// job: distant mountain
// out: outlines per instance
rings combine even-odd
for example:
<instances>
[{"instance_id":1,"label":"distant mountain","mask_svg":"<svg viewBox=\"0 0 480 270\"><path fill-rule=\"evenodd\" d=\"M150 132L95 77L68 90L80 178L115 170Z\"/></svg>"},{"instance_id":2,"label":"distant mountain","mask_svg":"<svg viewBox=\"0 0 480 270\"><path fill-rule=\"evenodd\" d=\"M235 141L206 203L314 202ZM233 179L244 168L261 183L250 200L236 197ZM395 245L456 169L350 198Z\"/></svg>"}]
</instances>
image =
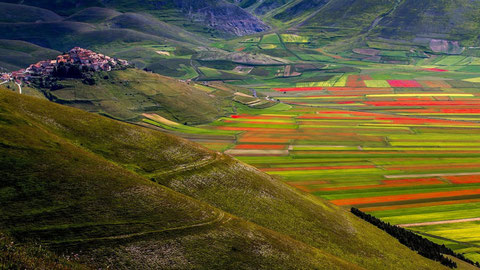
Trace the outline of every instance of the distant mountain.
<instances>
[{"instance_id":1,"label":"distant mountain","mask_svg":"<svg viewBox=\"0 0 480 270\"><path fill-rule=\"evenodd\" d=\"M339 32L346 36L353 36L363 34L373 38L378 37L389 39L398 39L411 41L415 43L425 43L425 39L437 39L453 41L460 41L466 45L477 44L480 33L480 23L478 19L480 14L480 1L461 0L449 1L444 0L438 1L430 0L424 1L402 0L316 0L312 1L300 0L286 5L274 11L272 18L283 22L298 29L311 30L315 29L333 32Z\"/></svg>"},{"instance_id":2,"label":"distant mountain","mask_svg":"<svg viewBox=\"0 0 480 270\"><path fill-rule=\"evenodd\" d=\"M61 15L71 15L76 12L89 7L106 7L126 12L147 12L154 15L158 15L160 19L179 22L179 25L191 23L203 24L203 26L222 33L225 35L245 35L267 30L269 27L258 18L241 8L224 0L216 1L210 0L206 1L186 0L168 0L140 1L118 0L114 1L110 0L102 1L75 1L65 0L57 1L53 4L49 1L42 0L38 1L28 0L24 1L12 0L2 1L4 2L17 3L49 9Z\"/></svg>"},{"instance_id":3,"label":"distant mountain","mask_svg":"<svg viewBox=\"0 0 480 270\"><path fill-rule=\"evenodd\" d=\"M374 32L383 37L408 39L425 38L456 40L461 41L466 45L471 45L478 42L480 34L480 1L462 0L456 0L452 1L444 0L429 0L421 1L405 0L400 2L398 6L381 21Z\"/></svg>"}]
</instances>

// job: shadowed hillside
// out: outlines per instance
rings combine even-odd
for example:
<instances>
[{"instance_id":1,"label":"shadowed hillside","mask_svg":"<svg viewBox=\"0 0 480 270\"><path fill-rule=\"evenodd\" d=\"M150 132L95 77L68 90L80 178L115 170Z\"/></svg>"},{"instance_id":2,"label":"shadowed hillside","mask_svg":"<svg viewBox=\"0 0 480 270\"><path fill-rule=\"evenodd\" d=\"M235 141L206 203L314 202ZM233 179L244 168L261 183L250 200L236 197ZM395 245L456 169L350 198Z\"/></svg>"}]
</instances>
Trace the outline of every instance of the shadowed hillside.
<instances>
[{"instance_id":1,"label":"shadowed hillside","mask_svg":"<svg viewBox=\"0 0 480 270\"><path fill-rule=\"evenodd\" d=\"M7 71L18 70L26 67L33 63L46 59L51 59L55 57L61 53L58 51L47 49L27 42L15 40L0 40L0 73L2 68Z\"/></svg>"},{"instance_id":2,"label":"shadowed hillside","mask_svg":"<svg viewBox=\"0 0 480 270\"><path fill-rule=\"evenodd\" d=\"M268 29L267 25L253 15L239 7L224 0L218 1L169 0L142 1L141 2L128 0L114 1L73 1L67 0L57 1L53 5L48 1L22 1L11 0L3 2L18 3L49 9L62 15L71 15L76 12L89 7L106 7L120 10L126 12L144 12L159 16L161 18L168 14L173 15L166 20L171 21L178 21L179 19L185 23L189 21L202 25L220 33L229 36L236 35L240 36L263 31ZM192 30L197 27L192 26ZM201 31L198 27L196 30ZM181 21L179 25L183 25Z\"/></svg>"}]
</instances>

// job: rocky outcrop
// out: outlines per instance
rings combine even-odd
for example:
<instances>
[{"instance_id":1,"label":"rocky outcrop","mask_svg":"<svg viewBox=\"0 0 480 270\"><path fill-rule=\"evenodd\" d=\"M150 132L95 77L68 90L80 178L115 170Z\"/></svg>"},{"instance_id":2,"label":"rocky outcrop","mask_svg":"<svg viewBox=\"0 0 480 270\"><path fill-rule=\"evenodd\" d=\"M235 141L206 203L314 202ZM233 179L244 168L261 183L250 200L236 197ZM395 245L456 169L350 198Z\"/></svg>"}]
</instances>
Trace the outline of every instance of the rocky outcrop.
<instances>
[{"instance_id":1,"label":"rocky outcrop","mask_svg":"<svg viewBox=\"0 0 480 270\"><path fill-rule=\"evenodd\" d=\"M217 30L239 36L251 34L267 30L269 27L259 19L236 5L222 1L205 1L183 0L179 0L175 2L179 8L189 17L195 21L197 21Z\"/></svg>"},{"instance_id":2,"label":"rocky outcrop","mask_svg":"<svg viewBox=\"0 0 480 270\"><path fill-rule=\"evenodd\" d=\"M461 54L465 49L465 47L460 46L459 42L457 41L450 41L446 40L432 39L429 45L431 50L437 53L456 54Z\"/></svg>"}]
</instances>

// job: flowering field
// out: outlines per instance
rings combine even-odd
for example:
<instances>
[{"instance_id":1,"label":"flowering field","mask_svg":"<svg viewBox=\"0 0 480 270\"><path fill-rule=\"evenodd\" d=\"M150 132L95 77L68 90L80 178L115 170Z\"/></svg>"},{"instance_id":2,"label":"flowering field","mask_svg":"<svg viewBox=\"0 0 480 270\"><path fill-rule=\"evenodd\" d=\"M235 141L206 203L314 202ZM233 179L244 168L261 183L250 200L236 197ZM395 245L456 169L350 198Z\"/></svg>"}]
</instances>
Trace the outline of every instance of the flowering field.
<instances>
[{"instance_id":1,"label":"flowering field","mask_svg":"<svg viewBox=\"0 0 480 270\"><path fill-rule=\"evenodd\" d=\"M409 71L397 72L393 70L367 69L360 74L348 73L332 75L327 81L317 82L313 79L295 83L267 82L256 90L289 105L277 110L241 108L235 115L222 118L205 127L213 132L236 132L236 140L227 147L214 147L250 164L300 190L328 200L342 207L354 206L394 224L405 226L434 240L466 254L469 258L476 259L480 253L480 236L461 226L463 222L468 226L470 218L480 218L480 164L480 91L476 90L475 75L456 71L451 68L413 68ZM457 223L439 225L428 222L453 222Z\"/></svg>"}]
</instances>

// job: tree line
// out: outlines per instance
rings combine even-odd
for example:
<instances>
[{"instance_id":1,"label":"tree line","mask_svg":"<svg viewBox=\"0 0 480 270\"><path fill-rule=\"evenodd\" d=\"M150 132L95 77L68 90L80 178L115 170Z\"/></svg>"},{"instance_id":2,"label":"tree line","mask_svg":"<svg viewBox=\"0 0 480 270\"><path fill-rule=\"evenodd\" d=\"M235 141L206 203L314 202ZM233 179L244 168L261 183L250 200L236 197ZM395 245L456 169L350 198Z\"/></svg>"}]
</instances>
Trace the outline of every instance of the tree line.
<instances>
[{"instance_id":1,"label":"tree line","mask_svg":"<svg viewBox=\"0 0 480 270\"><path fill-rule=\"evenodd\" d=\"M423 237L401 227L392 225L381 220L369 214L367 214L356 208L351 208L351 212L358 217L374 225L397 239L402 244L424 257L437 261L446 266L452 268L457 268L457 263L443 255L450 255L475 266L480 268L480 263L471 261L462 254L458 254L444 245L437 244Z\"/></svg>"}]
</instances>

